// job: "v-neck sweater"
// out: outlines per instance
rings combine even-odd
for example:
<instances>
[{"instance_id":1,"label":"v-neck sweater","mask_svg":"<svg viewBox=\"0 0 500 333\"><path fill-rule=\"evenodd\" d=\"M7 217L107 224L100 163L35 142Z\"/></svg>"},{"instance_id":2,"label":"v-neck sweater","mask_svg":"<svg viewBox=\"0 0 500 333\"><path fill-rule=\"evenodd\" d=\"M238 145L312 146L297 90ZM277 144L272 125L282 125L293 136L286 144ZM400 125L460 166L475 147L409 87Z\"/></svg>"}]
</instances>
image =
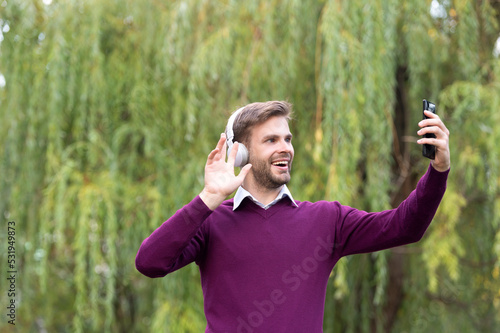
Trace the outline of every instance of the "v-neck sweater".
<instances>
[{"instance_id":1,"label":"v-neck sweater","mask_svg":"<svg viewBox=\"0 0 500 333\"><path fill-rule=\"evenodd\" d=\"M433 218L445 191L448 172L438 172L430 166L418 183L415 190L397 208L380 212L367 212L343 205L336 201L301 202L296 200L297 207L286 197L266 210L257 205L249 199L244 199L239 208L233 211L233 199L225 201L212 212L198 196L178 211L142 242L136 257L136 268L147 277L162 277L192 262L199 266L207 326L205 332L232 332L245 333L268 332L322 332L323 318L327 281L334 266L341 257L353 254L371 252L411 243L420 240Z\"/></svg>"}]
</instances>

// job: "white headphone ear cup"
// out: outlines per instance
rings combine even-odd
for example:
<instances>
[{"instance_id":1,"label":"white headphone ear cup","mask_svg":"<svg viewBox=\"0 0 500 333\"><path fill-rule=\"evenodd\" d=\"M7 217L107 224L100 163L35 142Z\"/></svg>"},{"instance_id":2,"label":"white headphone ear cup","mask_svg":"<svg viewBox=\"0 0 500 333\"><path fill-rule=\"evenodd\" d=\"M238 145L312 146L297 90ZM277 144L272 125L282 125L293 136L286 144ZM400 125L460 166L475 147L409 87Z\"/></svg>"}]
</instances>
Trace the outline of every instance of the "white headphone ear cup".
<instances>
[{"instance_id":1,"label":"white headphone ear cup","mask_svg":"<svg viewBox=\"0 0 500 333\"><path fill-rule=\"evenodd\" d=\"M229 156L233 145L234 134L233 129L234 122L237 116L244 108L243 106L236 111L232 114L228 121L226 128L226 140L228 148L227 156ZM248 150L243 144L239 143L239 147L235 158L234 165L236 167L240 167L245 165L248 161Z\"/></svg>"},{"instance_id":2,"label":"white headphone ear cup","mask_svg":"<svg viewBox=\"0 0 500 333\"><path fill-rule=\"evenodd\" d=\"M240 143L239 142L238 149L235 159L234 164L235 167L241 167L247 164L248 160L248 151L244 144ZM228 152L229 155L232 148L232 147L231 147Z\"/></svg>"}]
</instances>

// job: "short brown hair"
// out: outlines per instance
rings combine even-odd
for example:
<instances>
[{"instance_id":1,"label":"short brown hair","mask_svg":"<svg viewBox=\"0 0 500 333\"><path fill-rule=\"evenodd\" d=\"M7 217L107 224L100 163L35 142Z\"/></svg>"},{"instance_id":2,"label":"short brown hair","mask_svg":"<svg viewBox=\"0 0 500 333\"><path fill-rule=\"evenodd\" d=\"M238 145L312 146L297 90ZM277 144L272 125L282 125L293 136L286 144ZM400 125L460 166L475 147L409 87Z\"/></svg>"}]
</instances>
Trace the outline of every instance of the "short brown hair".
<instances>
[{"instance_id":1,"label":"short brown hair","mask_svg":"<svg viewBox=\"0 0 500 333\"><path fill-rule=\"evenodd\" d=\"M232 142L237 141L248 145L250 138L251 130L253 126L263 123L273 116L280 116L284 117L289 121L292 115L292 104L285 101L269 101L265 102L257 102L246 105L236 118L233 125L234 138Z\"/></svg>"}]
</instances>

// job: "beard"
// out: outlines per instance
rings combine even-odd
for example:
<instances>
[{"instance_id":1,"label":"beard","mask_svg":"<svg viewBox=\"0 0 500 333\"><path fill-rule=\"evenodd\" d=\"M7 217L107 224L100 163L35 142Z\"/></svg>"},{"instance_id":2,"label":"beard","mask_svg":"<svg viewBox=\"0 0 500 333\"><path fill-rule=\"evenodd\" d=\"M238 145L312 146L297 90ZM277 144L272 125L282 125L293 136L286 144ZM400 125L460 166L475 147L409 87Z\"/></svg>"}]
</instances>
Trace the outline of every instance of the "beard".
<instances>
[{"instance_id":1,"label":"beard","mask_svg":"<svg viewBox=\"0 0 500 333\"><path fill-rule=\"evenodd\" d=\"M249 162L252 166L251 172L253 173L255 181L259 186L268 189L274 189L278 188L283 185L288 183L290 180L291 162L292 164L291 156L287 154L283 155L275 156L268 160L260 159L256 158L252 158L252 153L249 157ZM290 158L287 171L278 170L278 174L277 172L272 170L273 167L271 161L280 158Z\"/></svg>"}]
</instances>

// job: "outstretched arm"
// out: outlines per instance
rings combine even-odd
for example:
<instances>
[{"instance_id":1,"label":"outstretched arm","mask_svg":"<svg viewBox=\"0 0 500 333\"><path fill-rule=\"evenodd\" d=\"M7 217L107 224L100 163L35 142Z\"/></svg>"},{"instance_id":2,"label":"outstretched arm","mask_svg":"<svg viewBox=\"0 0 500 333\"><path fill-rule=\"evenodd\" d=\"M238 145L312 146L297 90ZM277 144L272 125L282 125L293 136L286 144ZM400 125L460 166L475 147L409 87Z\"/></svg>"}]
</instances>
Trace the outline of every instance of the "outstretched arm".
<instances>
[{"instance_id":1,"label":"outstretched arm","mask_svg":"<svg viewBox=\"0 0 500 333\"><path fill-rule=\"evenodd\" d=\"M420 136L429 133L435 134L437 138L423 138L418 140L418 144L430 144L436 146L435 159L431 163L426 174L420 179L415 190L395 209L373 213L369 213L344 207L343 212L342 222L338 224L337 236L336 240L342 255L376 251L413 242L420 240L433 218L446 189L446 183L450 167L449 132L441 119L434 113L425 110L426 116L430 118L423 120L418 124L421 129L417 132Z\"/></svg>"},{"instance_id":2,"label":"outstretched arm","mask_svg":"<svg viewBox=\"0 0 500 333\"><path fill-rule=\"evenodd\" d=\"M397 208L380 212L365 212L344 206L342 209L341 222L337 224L336 241L342 256L359 253L372 252L419 241L425 233L437 210L446 189L448 171L441 172L429 165L428 170L419 181L415 189Z\"/></svg>"}]
</instances>

